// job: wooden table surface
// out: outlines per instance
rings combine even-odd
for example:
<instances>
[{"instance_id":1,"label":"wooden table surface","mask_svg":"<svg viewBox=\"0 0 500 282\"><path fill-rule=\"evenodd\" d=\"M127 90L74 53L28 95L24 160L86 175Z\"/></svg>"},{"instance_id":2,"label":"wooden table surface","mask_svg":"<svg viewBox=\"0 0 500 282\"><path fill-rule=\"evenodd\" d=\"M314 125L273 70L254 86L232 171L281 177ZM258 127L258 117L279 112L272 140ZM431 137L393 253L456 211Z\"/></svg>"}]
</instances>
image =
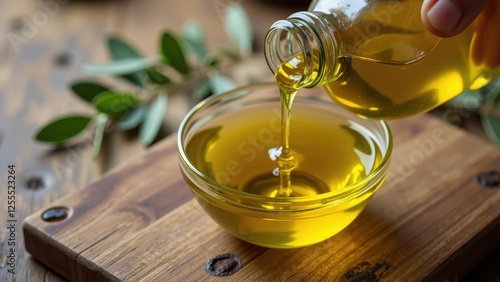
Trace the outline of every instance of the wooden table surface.
<instances>
[{"instance_id":1,"label":"wooden table surface","mask_svg":"<svg viewBox=\"0 0 500 282\"><path fill-rule=\"evenodd\" d=\"M21 230L22 222L25 217L67 194L77 190L100 177L103 173L145 151L138 141L125 134L111 134L105 138L102 152L97 160L92 158L90 143L84 143L66 149L54 150L49 146L33 141L33 134L41 125L60 115L73 112L90 112L90 108L73 96L67 88L71 81L85 77L81 67L86 63L107 61L108 57L103 40L107 34L117 34L132 43L145 55L155 54L159 35L162 30L178 31L187 20L195 18L202 23L207 35L209 50L228 43L223 31L220 10L229 0L162 1L158 0L128 1L74 1L63 0L26 1L0 0L0 170L0 198L1 204L0 221L2 225L0 236L0 281L63 281L61 277L32 259L24 248L24 239ZM257 52L261 50L264 33L272 22L285 17L295 10L303 10L308 4L289 5L292 1L278 5L263 1L240 0L252 19ZM464 279L468 281L500 281L500 272L496 269L500 262L500 252L497 250ZM7 227L7 174L9 164L15 166L16 186L14 233ZM170 132L175 130L185 108L175 113L164 131ZM14 246L8 244L15 244L15 275L9 273L9 249Z\"/></svg>"}]
</instances>

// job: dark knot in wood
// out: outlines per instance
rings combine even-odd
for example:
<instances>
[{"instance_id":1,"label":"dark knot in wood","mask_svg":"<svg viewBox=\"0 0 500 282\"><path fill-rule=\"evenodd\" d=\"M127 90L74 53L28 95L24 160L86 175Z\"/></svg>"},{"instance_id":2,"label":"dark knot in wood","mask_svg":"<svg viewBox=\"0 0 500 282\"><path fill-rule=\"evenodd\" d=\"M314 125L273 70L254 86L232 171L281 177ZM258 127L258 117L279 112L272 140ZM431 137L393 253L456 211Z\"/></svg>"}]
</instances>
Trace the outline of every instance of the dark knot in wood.
<instances>
[{"instance_id":1,"label":"dark knot in wood","mask_svg":"<svg viewBox=\"0 0 500 282\"><path fill-rule=\"evenodd\" d=\"M239 257L233 254L225 253L212 258L206 262L205 266L205 270L211 275L216 276L226 276L231 275L237 272L241 267L242 263Z\"/></svg>"},{"instance_id":2,"label":"dark knot in wood","mask_svg":"<svg viewBox=\"0 0 500 282\"><path fill-rule=\"evenodd\" d=\"M54 57L54 62L55 66L62 67L68 66L69 65L71 61L71 57L69 53L65 52L61 52Z\"/></svg>"},{"instance_id":3,"label":"dark knot in wood","mask_svg":"<svg viewBox=\"0 0 500 282\"><path fill-rule=\"evenodd\" d=\"M36 176L29 178L26 182L26 186L27 188L37 190L45 187L45 183L42 177Z\"/></svg>"},{"instance_id":4,"label":"dark knot in wood","mask_svg":"<svg viewBox=\"0 0 500 282\"><path fill-rule=\"evenodd\" d=\"M42 219L45 221L50 222L54 222L61 221L67 218L69 214L69 209L65 207L53 207L55 208L50 208L43 212L42 215Z\"/></svg>"},{"instance_id":5,"label":"dark knot in wood","mask_svg":"<svg viewBox=\"0 0 500 282\"><path fill-rule=\"evenodd\" d=\"M490 188L495 187L500 187L500 172L498 171L493 170L488 172L480 174L476 177L478 182L481 186Z\"/></svg>"}]
</instances>

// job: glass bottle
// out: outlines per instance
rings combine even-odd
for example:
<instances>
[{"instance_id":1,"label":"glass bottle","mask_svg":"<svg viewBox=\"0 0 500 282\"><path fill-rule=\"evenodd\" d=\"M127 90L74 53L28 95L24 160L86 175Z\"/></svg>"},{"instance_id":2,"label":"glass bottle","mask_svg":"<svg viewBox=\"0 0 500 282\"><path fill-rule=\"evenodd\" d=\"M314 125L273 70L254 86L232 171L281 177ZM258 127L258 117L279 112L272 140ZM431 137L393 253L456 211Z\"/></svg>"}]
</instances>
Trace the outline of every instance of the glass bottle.
<instances>
[{"instance_id":1,"label":"glass bottle","mask_svg":"<svg viewBox=\"0 0 500 282\"><path fill-rule=\"evenodd\" d=\"M268 65L274 73L279 72L286 77L293 78L293 88L309 88L323 86L327 93L338 103L353 112L363 116L379 119L396 119L424 112L442 104L467 89L477 89L485 85L500 74L500 69L491 70L482 65L475 65L470 58L470 48L475 29L471 25L467 30L452 38L441 39L431 34L424 26L420 19L421 0L316 0L311 3L308 11L295 13L286 19L278 21L271 26L265 38L265 54Z\"/></svg>"}]
</instances>

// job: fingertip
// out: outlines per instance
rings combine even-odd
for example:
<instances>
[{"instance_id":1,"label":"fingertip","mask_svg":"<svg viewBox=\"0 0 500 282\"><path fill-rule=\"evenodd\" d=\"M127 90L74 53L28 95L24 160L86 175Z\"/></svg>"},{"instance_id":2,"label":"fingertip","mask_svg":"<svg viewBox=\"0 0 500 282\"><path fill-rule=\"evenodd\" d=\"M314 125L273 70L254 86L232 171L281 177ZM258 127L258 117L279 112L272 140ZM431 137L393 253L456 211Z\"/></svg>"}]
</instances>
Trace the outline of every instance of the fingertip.
<instances>
[{"instance_id":1,"label":"fingertip","mask_svg":"<svg viewBox=\"0 0 500 282\"><path fill-rule=\"evenodd\" d=\"M426 14L428 24L442 35L447 36L451 36L455 34L458 26L463 17L463 12L461 8L456 4L452 1L448 0L439 0L430 5Z\"/></svg>"},{"instance_id":2,"label":"fingertip","mask_svg":"<svg viewBox=\"0 0 500 282\"><path fill-rule=\"evenodd\" d=\"M467 0L428 0L423 2L421 13L422 20L425 26L434 34L441 37L450 37L458 34L467 28L481 12L488 2L488 0L477 0L473 1Z\"/></svg>"}]
</instances>

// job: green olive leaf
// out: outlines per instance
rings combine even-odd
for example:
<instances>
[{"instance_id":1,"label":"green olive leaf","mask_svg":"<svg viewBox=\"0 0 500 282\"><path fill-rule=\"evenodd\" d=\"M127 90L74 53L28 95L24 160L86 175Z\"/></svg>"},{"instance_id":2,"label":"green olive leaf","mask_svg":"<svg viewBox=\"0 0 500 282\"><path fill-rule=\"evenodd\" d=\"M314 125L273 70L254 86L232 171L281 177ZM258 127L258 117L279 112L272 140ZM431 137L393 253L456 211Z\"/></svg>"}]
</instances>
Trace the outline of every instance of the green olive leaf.
<instances>
[{"instance_id":1,"label":"green olive leaf","mask_svg":"<svg viewBox=\"0 0 500 282\"><path fill-rule=\"evenodd\" d=\"M118 129L124 131L130 130L136 128L140 124L142 123L144 119L146 114L146 110L144 106L140 105L135 108L121 120L118 124Z\"/></svg>"},{"instance_id":2,"label":"green olive leaf","mask_svg":"<svg viewBox=\"0 0 500 282\"><path fill-rule=\"evenodd\" d=\"M119 60L129 58L142 58L139 52L133 47L122 39L118 37L114 36L107 37L107 42L108 50L113 60ZM142 87L144 86L144 73L140 71L135 73L120 75L120 76L135 85Z\"/></svg>"},{"instance_id":3,"label":"green olive leaf","mask_svg":"<svg viewBox=\"0 0 500 282\"><path fill-rule=\"evenodd\" d=\"M91 103L94 98L98 95L102 93L102 92L109 91L110 90L106 87L97 83L88 81L79 81L71 84L71 88L76 95L82 99L86 101Z\"/></svg>"},{"instance_id":4,"label":"green olive leaf","mask_svg":"<svg viewBox=\"0 0 500 282\"><path fill-rule=\"evenodd\" d=\"M194 90L194 96L200 100L210 96L211 92L211 90L209 81L204 81L204 82L197 86Z\"/></svg>"},{"instance_id":5,"label":"green olive leaf","mask_svg":"<svg viewBox=\"0 0 500 282\"><path fill-rule=\"evenodd\" d=\"M113 59L134 58L140 58L142 57L138 51L128 43L126 42L122 39L116 36L108 36L107 39L107 44L109 52Z\"/></svg>"},{"instance_id":6,"label":"green olive leaf","mask_svg":"<svg viewBox=\"0 0 500 282\"><path fill-rule=\"evenodd\" d=\"M208 53L205 44L205 40L203 30L201 26L198 21L193 20L189 20L184 26L181 34L187 44L188 49L195 54L198 58L203 60Z\"/></svg>"},{"instance_id":7,"label":"green olive leaf","mask_svg":"<svg viewBox=\"0 0 500 282\"><path fill-rule=\"evenodd\" d=\"M171 82L170 78L161 73L157 71L152 69L148 69L146 72L150 81L153 83L160 85L165 85L171 83Z\"/></svg>"},{"instance_id":8,"label":"green olive leaf","mask_svg":"<svg viewBox=\"0 0 500 282\"><path fill-rule=\"evenodd\" d=\"M172 34L168 32L163 32L161 39L161 44L160 49L165 63L171 66L178 71L183 74L188 74L190 70L188 65L186 59L182 46L178 38Z\"/></svg>"},{"instance_id":9,"label":"green olive leaf","mask_svg":"<svg viewBox=\"0 0 500 282\"><path fill-rule=\"evenodd\" d=\"M105 128L108 120L108 116L105 114L100 113L97 117L95 132L93 145L92 148L92 155L95 159L98 155L102 144Z\"/></svg>"},{"instance_id":10,"label":"green olive leaf","mask_svg":"<svg viewBox=\"0 0 500 282\"><path fill-rule=\"evenodd\" d=\"M151 67L159 63L159 57L149 57L147 58L125 58L102 64L92 64L84 66L84 71L90 74L97 75L110 75L119 76L129 74L131 74L142 71L147 68Z\"/></svg>"},{"instance_id":11,"label":"green olive leaf","mask_svg":"<svg viewBox=\"0 0 500 282\"><path fill-rule=\"evenodd\" d=\"M112 117L116 117L125 115L129 113L140 103L139 99L135 96L131 94L127 93L117 93L108 91L98 95L93 101L96 108L99 112L104 113Z\"/></svg>"},{"instance_id":12,"label":"green olive leaf","mask_svg":"<svg viewBox=\"0 0 500 282\"><path fill-rule=\"evenodd\" d=\"M250 53L252 49L253 37L251 23L247 14L245 10L241 4L232 2L227 5L225 10L224 17L224 25L225 31L227 35L234 43L238 45L241 53L246 54Z\"/></svg>"},{"instance_id":13,"label":"green olive leaf","mask_svg":"<svg viewBox=\"0 0 500 282\"><path fill-rule=\"evenodd\" d=\"M36 140L43 142L61 144L76 136L84 130L86 129L89 124L92 120L92 116L82 115L71 115L67 116L61 117L50 122L43 127L37 132L35 136Z\"/></svg>"},{"instance_id":14,"label":"green olive leaf","mask_svg":"<svg viewBox=\"0 0 500 282\"><path fill-rule=\"evenodd\" d=\"M160 129L163 120L164 114L166 110L168 99L167 95L159 94L153 102L147 112L145 119L140 128L139 133L139 137L144 146L148 146L152 144Z\"/></svg>"},{"instance_id":15,"label":"green olive leaf","mask_svg":"<svg viewBox=\"0 0 500 282\"><path fill-rule=\"evenodd\" d=\"M490 112L481 114L481 122L484 130L489 139L496 145L500 146L500 118L496 117ZM500 82L497 89L496 88L489 93L488 102L492 108L495 107L500 107Z\"/></svg>"},{"instance_id":16,"label":"green olive leaf","mask_svg":"<svg viewBox=\"0 0 500 282\"><path fill-rule=\"evenodd\" d=\"M209 82L210 88L212 91L213 95L217 95L234 89L238 86L237 85L236 83L226 76L220 74L217 74L209 76Z\"/></svg>"}]
</instances>

